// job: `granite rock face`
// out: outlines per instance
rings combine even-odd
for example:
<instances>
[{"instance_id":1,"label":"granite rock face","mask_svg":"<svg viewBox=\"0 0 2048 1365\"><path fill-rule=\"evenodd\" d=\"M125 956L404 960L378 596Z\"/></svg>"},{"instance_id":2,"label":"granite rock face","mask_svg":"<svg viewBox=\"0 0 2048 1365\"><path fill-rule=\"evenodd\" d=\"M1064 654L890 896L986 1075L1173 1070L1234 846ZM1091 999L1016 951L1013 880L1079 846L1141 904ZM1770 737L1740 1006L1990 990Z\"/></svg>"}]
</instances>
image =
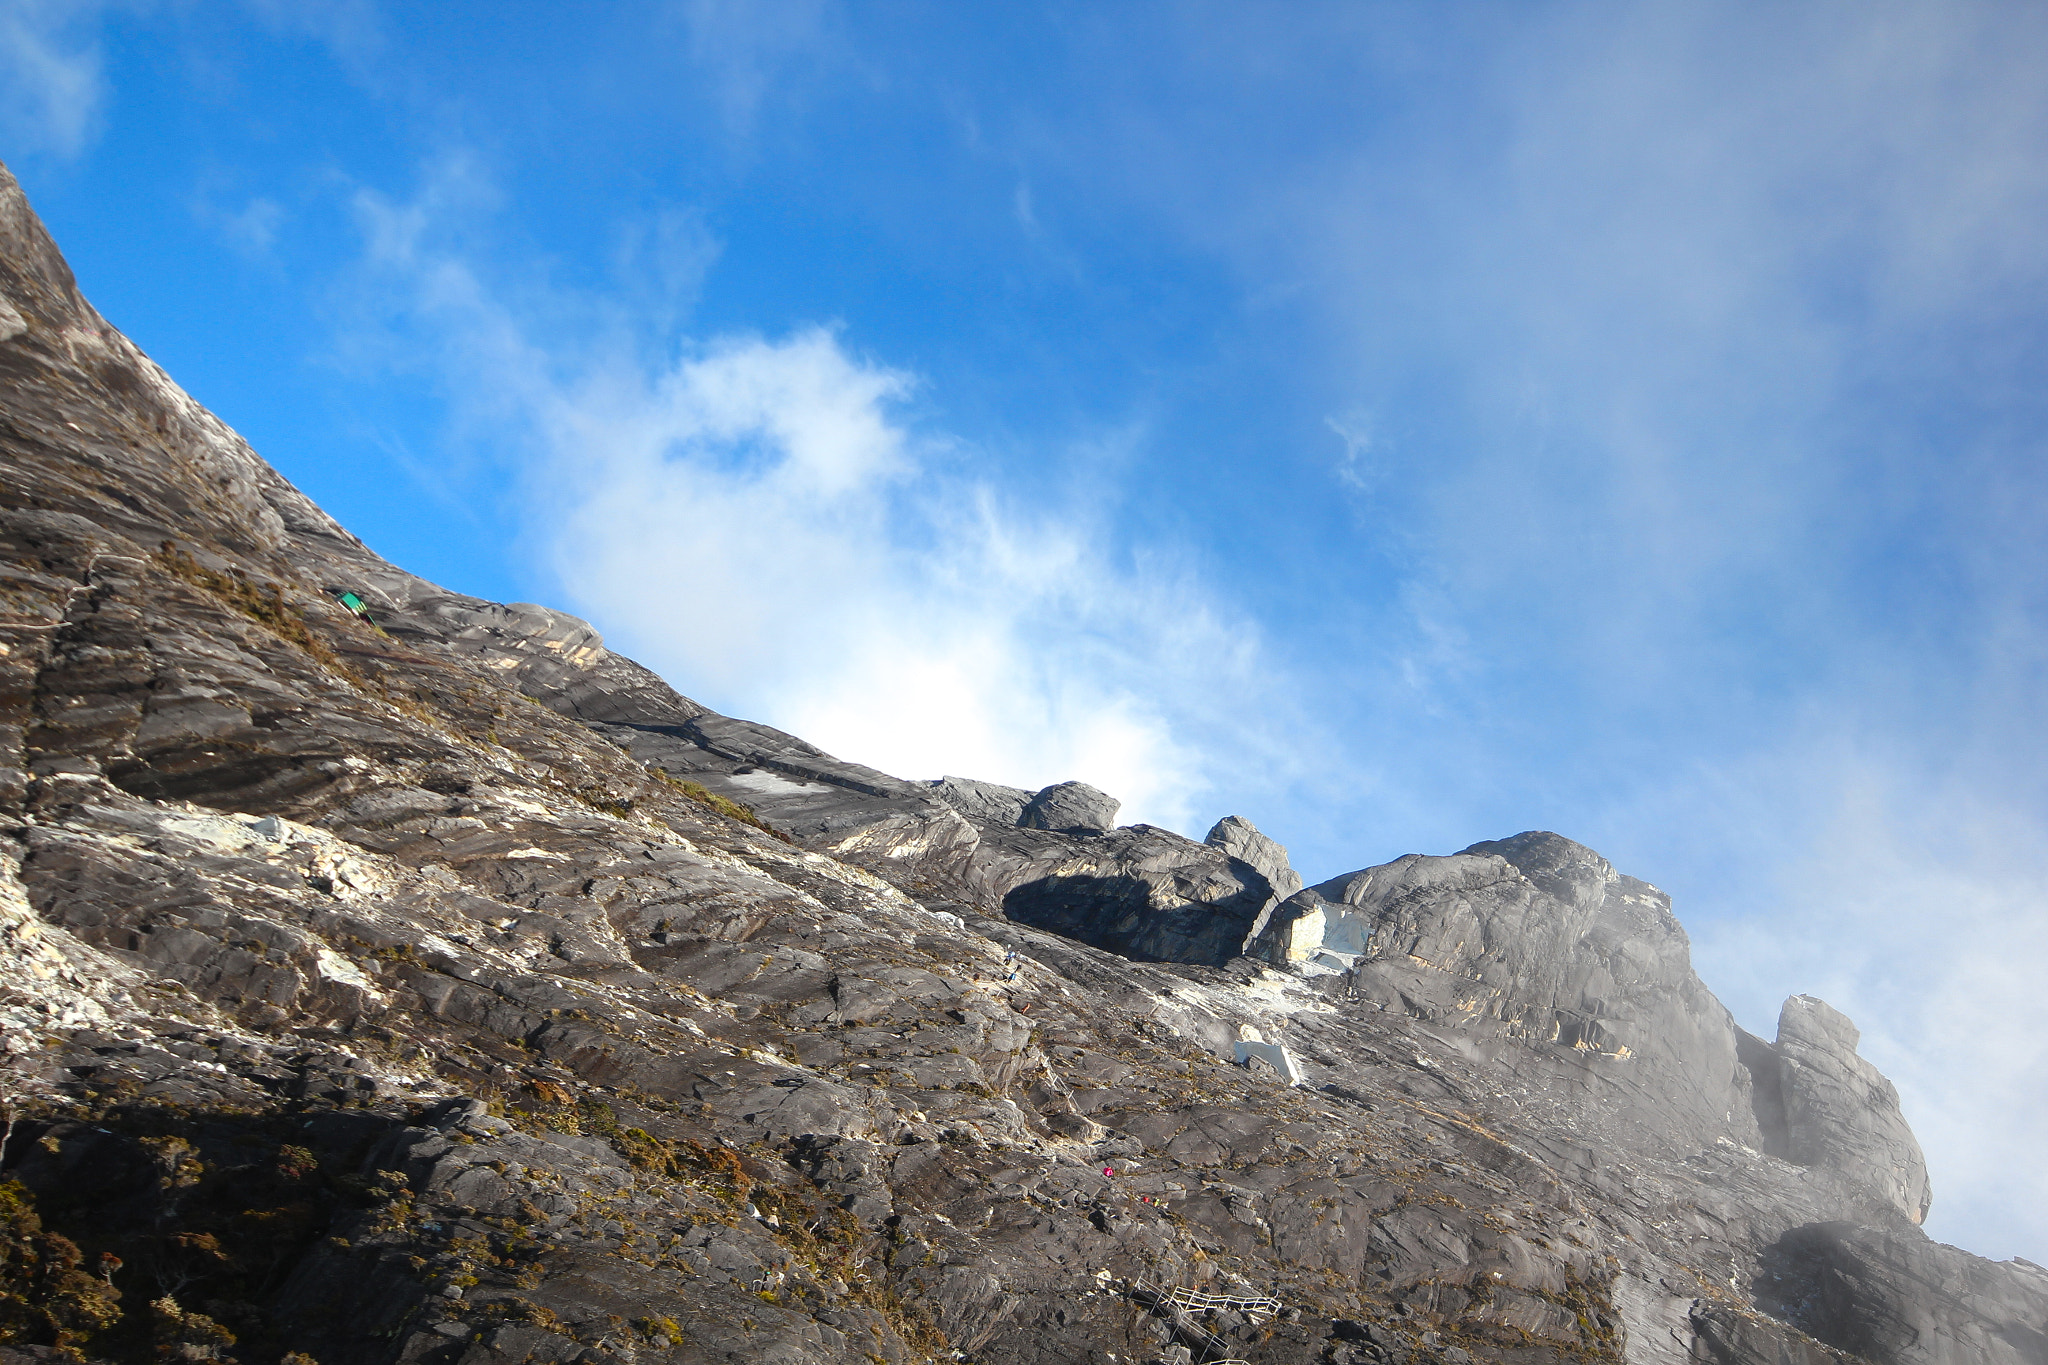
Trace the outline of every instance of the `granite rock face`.
<instances>
[{"instance_id":1,"label":"granite rock face","mask_svg":"<svg viewBox=\"0 0 2048 1365\"><path fill-rule=\"evenodd\" d=\"M1031 798L1016 822L1020 827L1064 832L1099 833L1113 829L1120 802L1088 784L1077 781L1067 781L1045 788Z\"/></svg>"},{"instance_id":2,"label":"granite rock face","mask_svg":"<svg viewBox=\"0 0 2048 1365\"><path fill-rule=\"evenodd\" d=\"M1219 820L1205 837L1204 843L1221 850L1229 857L1250 867L1266 880L1275 898L1284 901L1302 889L1302 879L1292 868L1285 848L1259 831L1250 821L1234 815Z\"/></svg>"},{"instance_id":3,"label":"granite rock face","mask_svg":"<svg viewBox=\"0 0 2048 1365\"><path fill-rule=\"evenodd\" d=\"M1218 965L1238 956L1249 929L1272 896L1263 878L1217 851L1155 827L1140 824L1077 840L1027 828L983 833L972 876L1005 916L1137 959Z\"/></svg>"},{"instance_id":4,"label":"granite rock face","mask_svg":"<svg viewBox=\"0 0 2048 1365\"><path fill-rule=\"evenodd\" d=\"M1768 1061L1756 1066L1758 1091L1768 1096L1758 1112L1769 1120L1764 1136L1766 1148L1802 1165L1826 1166L1873 1190L1916 1225L1923 1221L1932 1198L1923 1154L1901 1112L1896 1088L1856 1052L1860 1032L1847 1018L1820 1000L1798 995L1786 1001L1781 1012L1777 1041Z\"/></svg>"},{"instance_id":5,"label":"granite rock face","mask_svg":"<svg viewBox=\"0 0 2048 1365\"><path fill-rule=\"evenodd\" d=\"M934 794L963 814L978 821L1003 826L1016 826L1035 795L1030 791L948 775L933 784Z\"/></svg>"},{"instance_id":6,"label":"granite rock face","mask_svg":"<svg viewBox=\"0 0 2048 1365\"><path fill-rule=\"evenodd\" d=\"M1269 960L1344 971L1345 992L1430 1021L1449 1019L1520 1041L1571 1050L1658 1077L1653 1089L1665 1125L1683 1130L1713 1128L1792 1163L1834 1171L1887 1211L1921 1223L1931 1200L1925 1163L1890 1083L1855 1053L1857 1031L1826 1003L1803 996L1786 1001L1775 1046L1742 1032L1691 970L1688 943L1662 892L1616 871L1593 851L1553 834L1533 832L1474 846L1449 858L1411 857L1337 878L1291 898L1268 922L1261 943Z\"/></svg>"},{"instance_id":7,"label":"granite rock face","mask_svg":"<svg viewBox=\"0 0 2048 1365\"><path fill-rule=\"evenodd\" d=\"M1994 1263L1915 1234L1911 1229L1832 1222L1793 1229L1765 1256L1758 1286L1760 1303L1818 1340L1867 1360L1913 1360L1935 1365L2035 1365L2048 1359L2048 1272L2025 1262Z\"/></svg>"},{"instance_id":8,"label":"granite rock face","mask_svg":"<svg viewBox=\"0 0 2048 1365\"><path fill-rule=\"evenodd\" d=\"M453 595L378 558L295 490L91 310L13 181L0 171L0 1073L10 1126L0 1147L0 1264L38 1267L0 1313L0 1361L321 1365L944 1365L1130 1365L1224 1359L1279 1365L2042 1361L2048 1310L2042 1272L1938 1246L1911 1223L1927 1188L1896 1107L1833 1012L1794 1000L1775 1044L1741 1035L1696 977L1664 896L1558 835L1525 834L1442 858L1407 857L1287 895L1286 863L1236 824L1204 843L1115 819L1091 797L1028 828L1022 795L904 781L684 698L562 613ZM1288 1049L1306 1085L1229 1063L1248 1030ZM334 589L361 596L374 625L335 604Z\"/></svg>"},{"instance_id":9,"label":"granite rock face","mask_svg":"<svg viewBox=\"0 0 2048 1365\"><path fill-rule=\"evenodd\" d=\"M1289 901L1284 959L1345 971L1348 990L1418 1016L1486 1026L1509 1039L1572 1051L1658 1075L1658 1095L1691 1122L1711 1125L1754 1145L1757 1135L1732 1019L1691 971L1688 941L1661 891L1616 871L1595 853L1554 834L1531 832L1442 858L1414 855L1332 879Z\"/></svg>"}]
</instances>

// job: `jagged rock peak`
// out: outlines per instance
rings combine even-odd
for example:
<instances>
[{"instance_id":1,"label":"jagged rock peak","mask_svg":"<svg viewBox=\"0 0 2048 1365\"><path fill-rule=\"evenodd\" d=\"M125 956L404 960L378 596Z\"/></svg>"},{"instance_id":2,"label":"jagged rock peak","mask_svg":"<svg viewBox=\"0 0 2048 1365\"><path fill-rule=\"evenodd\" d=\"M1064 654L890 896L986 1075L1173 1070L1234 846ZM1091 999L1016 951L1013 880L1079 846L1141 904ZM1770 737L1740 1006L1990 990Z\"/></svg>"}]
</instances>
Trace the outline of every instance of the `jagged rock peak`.
<instances>
[{"instance_id":1,"label":"jagged rock peak","mask_svg":"<svg viewBox=\"0 0 2048 1365\"><path fill-rule=\"evenodd\" d=\"M1222 850L1226 855L1250 866L1267 880L1277 899L1284 900L1303 888L1303 880L1291 866L1285 847L1262 833L1249 820L1234 815L1221 818L1209 831L1204 841L1208 845Z\"/></svg>"},{"instance_id":2,"label":"jagged rock peak","mask_svg":"<svg viewBox=\"0 0 2048 1365\"><path fill-rule=\"evenodd\" d=\"M88 314L95 323L99 320L78 292L71 269L29 204L16 178L0 164L0 265L7 267L8 287L0 290L0 303L15 320L7 329L15 336L35 325L54 328Z\"/></svg>"},{"instance_id":3,"label":"jagged rock peak","mask_svg":"<svg viewBox=\"0 0 2048 1365\"><path fill-rule=\"evenodd\" d=\"M1043 789L1032 798L1017 821L1018 826L1045 830L1103 832L1115 828L1117 812L1121 802L1092 786L1078 781L1067 781Z\"/></svg>"},{"instance_id":4,"label":"jagged rock peak","mask_svg":"<svg viewBox=\"0 0 2048 1365\"><path fill-rule=\"evenodd\" d=\"M1796 994L1782 1006L1775 1049L1778 1093L1782 1107L1784 1155L1799 1164L1832 1169L1869 1188L1915 1224L1922 1223L1931 1204L1931 1189L1924 1155L1902 1113L1896 1088L1874 1065L1856 1054L1860 1032L1848 1018L1820 999Z\"/></svg>"}]
</instances>

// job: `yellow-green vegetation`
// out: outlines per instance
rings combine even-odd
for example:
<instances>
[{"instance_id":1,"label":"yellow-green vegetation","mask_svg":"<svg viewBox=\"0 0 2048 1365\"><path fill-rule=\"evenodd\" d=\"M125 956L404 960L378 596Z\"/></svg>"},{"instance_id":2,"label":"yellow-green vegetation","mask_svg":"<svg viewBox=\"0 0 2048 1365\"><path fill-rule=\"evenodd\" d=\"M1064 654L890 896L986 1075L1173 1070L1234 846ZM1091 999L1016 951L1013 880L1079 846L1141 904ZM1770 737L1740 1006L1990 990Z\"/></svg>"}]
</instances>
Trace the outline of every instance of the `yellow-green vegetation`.
<instances>
[{"instance_id":1,"label":"yellow-green vegetation","mask_svg":"<svg viewBox=\"0 0 2048 1365\"><path fill-rule=\"evenodd\" d=\"M692 800L728 818L757 829L787 843L795 842L787 834L768 825L748 806L711 792L698 783L674 778L663 767L651 767L650 772L660 781Z\"/></svg>"},{"instance_id":2,"label":"yellow-green vegetation","mask_svg":"<svg viewBox=\"0 0 2048 1365\"><path fill-rule=\"evenodd\" d=\"M621 1124L609 1105L589 1099L574 1100L560 1087L544 1082L528 1086L559 1122L574 1122L580 1132L606 1137L637 1171L713 1198L728 1210L723 1221L736 1222L744 1205L752 1203L765 1228L787 1250L804 1274L791 1284L755 1291L763 1303L799 1308L819 1296L818 1286L835 1281L847 1286L847 1296L888 1323L905 1343L928 1359L945 1359L951 1348L927 1310L900 1299L884 1274L867 1260L874 1248L868 1234L849 1212L824 1205L809 1189L761 1181L749 1174L746 1158L734 1148L659 1137L642 1127ZM650 1341L679 1344L666 1318L642 1318L632 1325ZM578 1218L607 1216L602 1202L585 1196L592 1206Z\"/></svg>"},{"instance_id":3,"label":"yellow-green vegetation","mask_svg":"<svg viewBox=\"0 0 2048 1365\"><path fill-rule=\"evenodd\" d=\"M119 1319L118 1291L83 1268L84 1256L71 1240L46 1230L29 1194L17 1180L0 1183L0 1343L51 1346L73 1359L84 1359L76 1345Z\"/></svg>"},{"instance_id":4,"label":"yellow-green vegetation","mask_svg":"<svg viewBox=\"0 0 2048 1365\"><path fill-rule=\"evenodd\" d=\"M208 568L173 541L165 540L153 558L160 566L175 576L206 591L288 643L292 643L332 671L354 678L352 673L333 651L308 629L299 610L286 601L282 585L272 582L261 585L238 573L225 573Z\"/></svg>"},{"instance_id":5,"label":"yellow-green vegetation","mask_svg":"<svg viewBox=\"0 0 2048 1365\"><path fill-rule=\"evenodd\" d=\"M381 1171L368 1177L330 1176L287 1117L162 1103L98 1105L91 1112L95 1125L116 1138L106 1159L127 1163L153 1210L148 1218L109 1222L97 1188L41 1187L39 1209L27 1210L18 1186L0 1200L0 1224L18 1228L26 1211L84 1245L84 1259L68 1277L23 1280L13 1266L0 1266L0 1294L24 1294L43 1321L31 1338L107 1361L276 1361L292 1343L254 1302L280 1271L326 1240L336 1212L348 1202L410 1210L403 1176ZM137 1301L124 1315L116 1309L116 1285Z\"/></svg>"},{"instance_id":6,"label":"yellow-green vegetation","mask_svg":"<svg viewBox=\"0 0 2048 1365\"><path fill-rule=\"evenodd\" d=\"M180 579L202 589L284 641L295 646L351 686L381 700L415 720L456 738L446 718L438 714L415 685L410 696L348 665L308 627L300 610L286 599L283 586L275 581L261 584L237 572L220 572L207 567L173 541L165 540L153 558L160 567ZM383 636L382 628L369 623L369 628Z\"/></svg>"},{"instance_id":7,"label":"yellow-green vegetation","mask_svg":"<svg viewBox=\"0 0 2048 1365\"><path fill-rule=\"evenodd\" d=\"M570 794L578 801L590 808L621 819L629 817L633 811L633 804L631 800L599 787L584 787L571 790Z\"/></svg>"},{"instance_id":8,"label":"yellow-green vegetation","mask_svg":"<svg viewBox=\"0 0 2048 1365\"><path fill-rule=\"evenodd\" d=\"M672 1317L642 1317L634 1324L649 1340L675 1346L681 1345L684 1339L680 1326Z\"/></svg>"},{"instance_id":9,"label":"yellow-green vegetation","mask_svg":"<svg viewBox=\"0 0 2048 1365\"><path fill-rule=\"evenodd\" d=\"M182 1308L173 1297L167 1294L151 1303L151 1327L159 1358L174 1361L202 1361L219 1359L224 1348L235 1345L238 1339L236 1335L207 1315Z\"/></svg>"},{"instance_id":10,"label":"yellow-green vegetation","mask_svg":"<svg viewBox=\"0 0 2048 1365\"><path fill-rule=\"evenodd\" d=\"M573 1336L572 1328L550 1309L518 1296L512 1296L479 1306L474 1318L479 1322L506 1321L526 1323L544 1330L567 1336Z\"/></svg>"},{"instance_id":11,"label":"yellow-green vegetation","mask_svg":"<svg viewBox=\"0 0 2048 1365\"><path fill-rule=\"evenodd\" d=\"M608 1132L603 1133L635 1167L714 1194L734 1204L746 1200L755 1185L738 1153L729 1147L708 1147L692 1141L671 1141L656 1137L639 1127L619 1127L614 1119ZM604 1107L604 1118L610 1118L610 1108Z\"/></svg>"},{"instance_id":12,"label":"yellow-green vegetation","mask_svg":"<svg viewBox=\"0 0 2048 1365\"><path fill-rule=\"evenodd\" d=\"M609 1105L590 1098L579 1099L573 1092L546 1080L535 1078L528 1081L525 1087L533 1102L502 1106L503 1116L525 1131L538 1134L551 1131L572 1134L591 1134L617 1140L618 1124ZM582 1010L564 1012L564 1017L587 1018Z\"/></svg>"}]
</instances>

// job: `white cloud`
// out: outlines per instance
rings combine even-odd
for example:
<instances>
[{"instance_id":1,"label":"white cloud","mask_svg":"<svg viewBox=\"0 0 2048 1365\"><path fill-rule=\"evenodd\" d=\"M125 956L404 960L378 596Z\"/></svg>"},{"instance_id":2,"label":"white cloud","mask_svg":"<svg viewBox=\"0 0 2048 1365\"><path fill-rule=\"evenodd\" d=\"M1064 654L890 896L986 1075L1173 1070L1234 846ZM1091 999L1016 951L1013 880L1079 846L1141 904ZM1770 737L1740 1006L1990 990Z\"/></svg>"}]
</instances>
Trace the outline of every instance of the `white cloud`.
<instances>
[{"instance_id":1,"label":"white cloud","mask_svg":"<svg viewBox=\"0 0 2048 1365\"><path fill-rule=\"evenodd\" d=\"M1033 192L1028 181L1018 180L1013 192L1013 213L1019 226L1028 237L1041 237L1044 231L1036 215Z\"/></svg>"},{"instance_id":2,"label":"white cloud","mask_svg":"<svg viewBox=\"0 0 2048 1365\"><path fill-rule=\"evenodd\" d=\"M648 330L655 335L673 335L695 306L703 283L722 253L723 243L712 233L701 212L667 206L647 218L637 218L621 226L611 261L620 290L631 296Z\"/></svg>"},{"instance_id":3,"label":"white cloud","mask_svg":"<svg viewBox=\"0 0 2048 1365\"><path fill-rule=\"evenodd\" d=\"M383 46L384 30L377 0L240 0L244 10L273 33L306 38L326 44L343 63L359 68Z\"/></svg>"},{"instance_id":4,"label":"white cloud","mask_svg":"<svg viewBox=\"0 0 2048 1365\"><path fill-rule=\"evenodd\" d=\"M686 685L704 688L831 750L909 776L959 772L1032 787L1079 776L1122 798L1127 819L1182 825L1204 777L1202 757L1180 739L1172 708L1194 706L1205 681L1241 686L1253 653L1243 628L1224 625L1183 580L1110 564L1088 516L1008 506L973 478L969 453L917 440L892 415L913 387L907 376L852 358L833 334L814 329L778 341L724 338L656 376L606 376L550 397L543 419L556 488L571 490L564 515L544 533L571 601L614 625L632 651Z\"/></svg>"},{"instance_id":5,"label":"white cloud","mask_svg":"<svg viewBox=\"0 0 2048 1365\"><path fill-rule=\"evenodd\" d=\"M0 124L15 147L70 157L82 152L97 130L105 90L99 47L90 32L101 6L69 0L0 0Z\"/></svg>"},{"instance_id":6,"label":"white cloud","mask_svg":"<svg viewBox=\"0 0 2048 1365\"><path fill-rule=\"evenodd\" d=\"M1885 386L1942 382L1992 361L1937 401L1993 400L2011 377L1995 370L2003 315L2039 307L2048 267L2037 225L2048 212L2048 94L2035 75L2048 53L2048 27L1969 7L1834 10L1715 12L1682 6L1636 8L1621 18L1568 6L1500 62L1488 94L1505 136L1444 149L1442 168L1416 170L1438 211L1410 221L1411 199L1386 194L1384 164L1364 158L1311 231L1318 271L1339 276L1364 367L1449 356L1478 422L1466 450L1426 475L1438 498L1440 555L1475 593L1516 595L1595 649L1655 648L1678 660L1733 591L1769 590L1786 615L1828 610L1844 588L1839 565L1884 492L1941 505L1979 495L1919 448L1900 449Z\"/></svg>"},{"instance_id":7,"label":"white cloud","mask_svg":"<svg viewBox=\"0 0 2048 1365\"><path fill-rule=\"evenodd\" d=\"M1029 787L1079 777L1122 799L1124 820L1184 827L1219 770L1218 755L1188 737L1219 732L1231 707L1278 683L1262 665L1256 630L1219 607L1182 563L1114 545L1102 487L1043 488L1029 505L999 494L978 477L973 449L917 429L908 415L917 379L854 354L833 331L816 326L778 339L736 335L681 343L664 357L598 324L580 332L560 325L563 316L604 314L603 306L488 284L457 238L484 194L474 166L455 159L409 204L366 193L357 200L381 327L427 349L468 430L525 450L534 541L559 576L571 607L594 618L619 647L710 704L780 726L843 756L911 777L963 774Z\"/></svg>"}]
</instances>

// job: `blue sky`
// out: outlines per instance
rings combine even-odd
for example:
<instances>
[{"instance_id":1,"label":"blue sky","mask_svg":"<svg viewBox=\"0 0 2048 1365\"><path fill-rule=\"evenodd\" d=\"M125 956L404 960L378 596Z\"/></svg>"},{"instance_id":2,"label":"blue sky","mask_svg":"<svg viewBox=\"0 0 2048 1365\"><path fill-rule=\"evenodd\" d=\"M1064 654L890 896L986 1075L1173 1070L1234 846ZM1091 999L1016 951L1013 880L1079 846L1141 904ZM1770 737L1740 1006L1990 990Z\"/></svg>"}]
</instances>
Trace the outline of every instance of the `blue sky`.
<instances>
[{"instance_id":1,"label":"blue sky","mask_svg":"<svg viewBox=\"0 0 2048 1365\"><path fill-rule=\"evenodd\" d=\"M388 557L457 590L568 607L696 698L909 777L952 772L1028 786L1078 776L1125 798L1126 814L1193 833L1238 812L1288 844L1309 879L1535 827L1565 832L1672 893L1704 975L1748 1027L1769 1035L1787 993L1818 993L1856 1017L1932 1156L1935 1233L1986 1254L2048 1260L2048 1176L2034 1159L2048 1110L2048 807L2043 750L2048 454L2048 14L2014 5L639 4L0 3L0 150L103 311L285 472Z\"/></svg>"}]
</instances>

